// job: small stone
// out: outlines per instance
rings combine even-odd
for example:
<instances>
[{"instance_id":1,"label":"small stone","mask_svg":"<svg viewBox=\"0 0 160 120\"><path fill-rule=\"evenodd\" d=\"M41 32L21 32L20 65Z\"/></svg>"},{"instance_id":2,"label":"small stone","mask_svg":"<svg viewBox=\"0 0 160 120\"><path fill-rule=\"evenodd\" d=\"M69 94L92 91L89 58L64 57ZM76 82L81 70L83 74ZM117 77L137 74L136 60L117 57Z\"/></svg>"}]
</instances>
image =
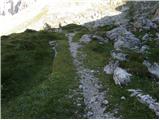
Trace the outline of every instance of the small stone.
<instances>
[{"instance_id":1,"label":"small stone","mask_svg":"<svg viewBox=\"0 0 160 120\"><path fill-rule=\"evenodd\" d=\"M146 33L142 38L143 41L145 41L149 40L149 35Z\"/></svg>"},{"instance_id":2,"label":"small stone","mask_svg":"<svg viewBox=\"0 0 160 120\"><path fill-rule=\"evenodd\" d=\"M122 95L121 100L124 100L127 99L123 96Z\"/></svg>"},{"instance_id":3,"label":"small stone","mask_svg":"<svg viewBox=\"0 0 160 120\"><path fill-rule=\"evenodd\" d=\"M79 89L82 89L84 87L81 85L79 85Z\"/></svg>"},{"instance_id":4,"label":"small stone","mask_svg":"<svg viewBox=\"0 0 160 120\"><path fill-rule=\"evenodd\" d=\"M80 102L79 104L78 102L77 106L81 106Z\"/></svg>"},{"instance_id":5,"label":"small stone","mask_svg":"<svg viewBox=\"0 0 160 120\"><path fill-rule=\"evenodd\" d=\"M103 104L107 105L109 103L106 99L105 101L104 99Z\"/></svg>"},{"instance_id":6,"label":"small stone","mask_svg":"<svg viewBox=\"0 0 160 120\"><path fill-rule=\"evenodd\" d=\"M91 70L91 73L94 73L94 70Z\"/></svg>"},{"instance_id":7,"label":"small stone","mask_svg":"<svg viewBox=\"0 0 160 120\"><path fill-rule=\"evenodd\" d=\"M148 69L149 72L154 75L158 78L159 78L159 65L156 63L151 64L150 62L145 60L143 63Z\"/></svg>"},{"instance_id":8,"label":"small stone","mask_svg":"<svg viewBox=\"0 0 160 120\"><path fill-rule=\"evenodd\" d=\"M92 116L93 114L93 112L89 112L88 111L87 116Z\"/></svg>"}]
</instances>

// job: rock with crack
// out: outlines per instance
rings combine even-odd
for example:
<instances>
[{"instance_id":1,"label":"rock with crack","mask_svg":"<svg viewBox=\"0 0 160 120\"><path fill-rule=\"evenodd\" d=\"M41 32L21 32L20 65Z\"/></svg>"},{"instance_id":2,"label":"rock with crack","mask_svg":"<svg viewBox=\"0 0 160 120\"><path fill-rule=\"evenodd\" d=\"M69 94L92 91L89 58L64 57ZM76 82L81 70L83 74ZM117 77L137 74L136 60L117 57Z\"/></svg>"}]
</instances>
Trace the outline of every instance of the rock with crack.
<instances>
[{"instance_id":1,"label":"rock with crack","mask_svg":"<svg viewBox=\"0 0 160 120\"><path fill-rule=\"evenodd\" d=\"M135 49L139 48L140 44L140 40L134 36L135 35L125 29L125 28L121 26L116 28L115 28L110 31L107 32L106 35L109 39L114 40L115 44L114 42L114 48L118 50L122 48Z\"/></svg>"},{"instance_id":2,"label":"rock with crack","mask_svg":"<svg viewBox=\"0 0 160 120\"><path fill-rule=\"evenodd\" d=\"M148 61L145 60L143 63L148 69L149 72L154 75L158 78L159 78L159 65L156 63L152 64Z\"/></svg>"},{"instance_id":3,"label":"rock with crack","mask_svg":"<svg viewBox=\"0 0 160 120\"><path fill-rule=\"evenodd\" d=\"M80 38L80 42L84 43L88 43L93 39L91 37L93 36L90 34L86 34L84 35Z\"/></svg>"},{"instance_id":4,"label":"rock with crack","mask_svg":"<svg viewBox=\"0 0 160 120\"><path fill-rule=\"evenodd\" d=\"M111 56L115 59L117 59L121 61L126 61L127 59L127 54L125 54L120 51L113 50L111 53Z\"/></svg>"},{"instance_id":5,"label":"rock with crack","mask_svg":"<svg viewBox=\"0 0 160 120\"><path fill-rule=\"evenodd\" d=\"M125 70L119 67L117 67L114 71L113 78L115 82L116 85L121 85L119 86L124 85L125 85L131 81L130 78L132 75L130 74Z\"/></svg>"},{"instance_id":6,"label":"rock with crack","mask_svg":"<svg viewBox=\"0 0 160 120\"><path fill-rule=\"evenodd\" d=\"M142 93L142 90L138 89L128 89L129 92L132 92L131 97L134 96L138 98L138 102L139 100L142 104L146 104L150 109L154 111L157 116L159 116L159 103L149 95L148 94L146 95Z\"/></svg>"},{"instance_id":7,"label":"rock with crack","mask_svg":"<svg viewBox=\"0 0 160 120\"><path fill-rule=\"evenodd\" d=\"M107 74L113 74L115 69L118 67L119 63L118 61L110 61L109 64L104 67L104 72Z\"/></svg>"}]
</instances>

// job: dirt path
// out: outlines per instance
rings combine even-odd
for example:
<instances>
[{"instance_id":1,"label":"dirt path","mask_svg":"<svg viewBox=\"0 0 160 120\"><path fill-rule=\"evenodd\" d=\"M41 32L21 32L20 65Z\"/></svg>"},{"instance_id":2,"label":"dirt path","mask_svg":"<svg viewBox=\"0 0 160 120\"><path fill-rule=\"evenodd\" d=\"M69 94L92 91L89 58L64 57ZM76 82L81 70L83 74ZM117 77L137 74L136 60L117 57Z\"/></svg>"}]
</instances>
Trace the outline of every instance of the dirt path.
<instances>
[{"instance_id":1,"label":"dirt path","mask_svg":"<svg viewBox=\"0 0 160 120\"><path fill-rule=\"evenodd\" d=\"M72 39L73 35L74 37L74 33L68 33L67 36L69 40L69 48L73 58L74 64L76 66L77 72L81 80L80 81L81 84L80 87L81 88L83 92L85 105L86 105L88 110L87 117L90 118L113 118L113 115L110 113L105 113L106 107L106 106L108 103L108 102L105 98L105 91L100 91L100 90L102 87L103 86L99 83L98 78L95 77L93 71L89 69L84 67L83 63L84 55L77 50L83 46L76 42L73 42Z\"/></svg>"}]
</instances>

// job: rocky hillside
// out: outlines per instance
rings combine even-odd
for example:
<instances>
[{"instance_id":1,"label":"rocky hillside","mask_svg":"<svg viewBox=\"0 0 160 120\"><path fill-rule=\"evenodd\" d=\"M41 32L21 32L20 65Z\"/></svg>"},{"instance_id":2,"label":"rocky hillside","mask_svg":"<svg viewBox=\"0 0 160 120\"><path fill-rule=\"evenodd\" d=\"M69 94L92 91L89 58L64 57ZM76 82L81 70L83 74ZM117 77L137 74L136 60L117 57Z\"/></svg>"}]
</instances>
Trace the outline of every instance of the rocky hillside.
<instances>
[{"instance_id":1,"label":"rocky hillside","mask_svg":"<svg viewBox=\"0 0 160 120\"><path fill-rule=\"evenodd\" d=\"M111 15L106 15L97 19L90 21L90 18L83 16L85 21L83 25L73 24L74 23L66 25L60 24L57 28L50 24L46 24L43 30L37 31L28 29L22 33L16 33L6 36L2 36L2 111L2 118L77 118L87 118L94 119L98 118L105 119L113 119L117 118L124 119L145 119L149 118L152 119L159 118L159 34L159 9L158 2L126 2L124 5L115 1L107 4L112 4L112 9L111 8L107 11ZM119 11L119 14L113 14L115 11ZM63 20L67 20L68 16L66 16ZM79 22L83 19L79 16ZM88 15L92 10L85 14ZM101 11L100 7L97 11Z\"/></svg>"},{"instance_id":2,"label":"rocky hillside","mask_svg":"<svg viewBox=\"0 0 160 120\"><path fill-rule=\"evenodd\" d=\"M115 6L117 6L123 4L122 0L119 1L121 2L113 2L109 0L86 0L88 1L80 0L46 0L39 0L34 3L34 0L19 0L19 3L15 3L13 6L15 7L7 8L7 7L10 2L6 4L1 4L0 3L0 8L2 8L1 13L10 14L14 14L15 15L5 16L0 16L0 25L4 29L0 29L0 35L6 35L12 33L25 31L27 28L37 30L42 30L44 26L45 23L47 23L54 27L58 28L60 26L64 26L72 23L81 25L85 23L99 19L106 16L113 16L121 13L118 11L114 10ZM27 6L27 9L22 10L20 9L26 8ZM16 11L19 13L15 14L14 13L17 13L14 11ZM3 3L6 3L6 0L4 0L5 2ZM8 11L12 11L11 13ZM118 1L120 0L115 0Z\"/></svg>"}]
</instances>

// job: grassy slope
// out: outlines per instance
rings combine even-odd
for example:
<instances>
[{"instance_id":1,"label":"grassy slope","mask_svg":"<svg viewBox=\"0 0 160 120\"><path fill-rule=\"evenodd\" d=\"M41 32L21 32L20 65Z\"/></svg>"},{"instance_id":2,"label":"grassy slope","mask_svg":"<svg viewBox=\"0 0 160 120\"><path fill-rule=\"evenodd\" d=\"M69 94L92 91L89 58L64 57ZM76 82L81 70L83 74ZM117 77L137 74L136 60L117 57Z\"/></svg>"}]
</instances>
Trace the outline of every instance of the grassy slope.
<instances>
[{"instance_id":1,"label":"grassy slope","mask_svg":"<svg viewBox=\"0 0 160 120\"><path fill-rule=\"evenodd\" d=\"M14 34L8 37L2 37L2 82L3 86L2 91L2 118L81 118L84 111L83 97L79 94L78 85L78 79L76 76L75 69L72 63L72 59L69 52L68 47L67 41L64 35L59 33L31 32L33 33L27 32L20 34ZM118 118L121 114L123 118L156 118L155 114L144 105L138 102L136 98L130 97L130 93L127 92L127 89L132 88L139 88L148 93L155 98L159 100L158 91L158 85L152 79L148 74L146 67L142 65L143 57L141 54L136 54L131 51L125 50L126 53L129 54L129 62L121 62L120 66L126 69L133 74L132 81L128 86L123 86L122 88L116 85L113 80L112 75L106 75L103 71L104 66L111 60L110 52L113 48L113 43L111 42L99 45L95 40L91 42L82 49L81 49L87 56L84 62L87 67L101 71L97 75L100 79L103 85L105 90L108 90L106 95L109 103L107 111L113 111L115 107L119 109L117 114ZM103 36L106 31L112 29L114 26L107 26L101 27L96 30L90 31L84 27L76 25L71 24L62 28L66 32L77 32L74 38L75 41L78 41L83 34L96 32L99 35ZM58 44L57 49L58 53L53 63L53 58L52 53L48 45L48 40L53 40L57 40ZM82 100L79 102L83 105L79 108L74 104L78 97ZM75 93L71 90L76 90L76 93L78 93L71 98L65 97ZM127 100L120 100L121 96L125 96ZM151 55L156 53L153 52Z\"/></svg>"},{"instance_id":2,"label":"grassy slope","mask_svg":"<svg viewBox=\"0 0 160 120\"><path fill-rule=\"evenodd\" d=\"M138 55L132 52L129 53L129 62L125 62L120 64L122 68L124 68L128 70L133 74L132 81L128 86L123 86L122 88L116 85L115 84L112 75L106 75L103 71L104 66L110 61L111 57L110 53L113 48L113 43L111 42L101 45L96 42L97 41L93 41L86 45L85 46L85 47L81 49L87 56L84 62L86 66L90 68L90 69L97 70L97 69L101 72L97 74L97 75L102 82L103 85L105 90L108 90L107 95L106 95L109 101L108 111L113 111L115 107L116 108L119 108L117 116L122 116L122 118L156 118L155 113L148 109L148 107L138 102L136 98L132 97L130 97L130 93L127 92L127 89L132 88L136 89L139 88L143 90L144 92L148 93L158 100L159 99L158 94L158 86L155 81L153 81L151 77L146 75L148 74L147 68L142 65L142 61L143 57L141 58L139 54ZM125 96L127 100L121 100L121 96ZM102 30L103 35L103 31L104 27ZM100 29L99 32L100 34Z\"/></svg>"},{"instance_id":3,"label":"grassy slope","mask_svg":"<svg viewBox=\"0 0 160 120\"><path fill-rule=\"evenodd\" d=\"M81 118L81 114L83 114L83 102L81 107L78 107L74 104L76 99L67 97L68 95L73 94L69 91L75 90L78 86L78 78L74 78L76 77L75 70L72 63L72 59L69 52L68 47L67 41L64 35L56 33L36 32L28 32L30 31L19 34L13 34L9 36L2 37L2 86L3 84L2 93L2 118L77 118ZM53 53L50 48L48 44L48 40L57 40L58 44L58 53L55 59L53 65ZM84 100L78 93L77 96Z\"/></svg>"}]
</instances>

